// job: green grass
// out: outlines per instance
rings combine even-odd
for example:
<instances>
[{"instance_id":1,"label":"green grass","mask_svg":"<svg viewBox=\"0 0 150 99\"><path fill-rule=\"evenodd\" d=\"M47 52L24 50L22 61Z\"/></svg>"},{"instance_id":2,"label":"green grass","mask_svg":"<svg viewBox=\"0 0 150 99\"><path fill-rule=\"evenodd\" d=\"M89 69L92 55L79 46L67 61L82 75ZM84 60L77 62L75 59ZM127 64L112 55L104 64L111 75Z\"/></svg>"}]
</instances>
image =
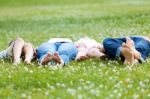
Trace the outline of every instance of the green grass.
<instances>
[{"instance_id":1,"label":"green grass","mask_svg":"<svg viewBox=\"0 0 150 99\"><path fill-rule=\"evenodd\" d=\"M6 48L9 42L19 36L23 38L27 41L32 42L36 47L40 44L46 41L52 37L66 37L70 38L74 41L79 39L81 37L87 35L90 37L95 39L100 42L107 37L118 37L122 36L143 35L149 35L150 31L150 0L73 0L6 0L0 0L0 51ZM74 98L85 99L89 98L108 99L117 99L121 98L128 99L150 99L150 59L146 63L140 64L131 69L126 68L125 66L120 63L113 61L104 61L97 59L90 59L83 62L75 63L77 62L72 62L68 65L62 69L58 69L54 70L48 67L43 68L39 67L36 62L33 66L28 66L23 64L23 63L16 67L12 65L11 60L0 60L0 99L18 99L22 98L29 99L44 99L55 98L59 99Z\"/></svg>"}]
</instances>

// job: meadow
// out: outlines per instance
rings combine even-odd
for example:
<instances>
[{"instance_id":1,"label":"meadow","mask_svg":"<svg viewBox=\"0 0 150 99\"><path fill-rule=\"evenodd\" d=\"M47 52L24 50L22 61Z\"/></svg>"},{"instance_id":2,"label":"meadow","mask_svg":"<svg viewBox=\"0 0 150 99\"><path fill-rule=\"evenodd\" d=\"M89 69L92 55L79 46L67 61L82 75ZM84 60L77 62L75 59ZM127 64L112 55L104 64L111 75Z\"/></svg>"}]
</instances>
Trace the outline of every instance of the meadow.
<instances>
[{"instance_id":1,"label":"meadow","mask_svg":"<svg viewBox=\"0 0 150 99\"><path fill-rule=\"evenodd\" d=\"M117 37L126 36L141 35L148 36L150 32L150 0L0 0L0 50L7 48L9 42L17 37L22 37L27 41L33 43L34 46L37 47L42 43L53 37L65 37L70 38L75 41L84 36L88 36L96 40L101 43L105 37ZM0 99L150 99L150 58L145 63L137 65L131 68L124 66L121 62L96 59L89 59L85 61L81 62L71 62L66 66L62 68L55 69L47 66L43 67L39 66L36 62L31 65L26 65L22 62L19 66L13 66L11 60L6 60L0 59Z\"/></svg>"}]
</instances>

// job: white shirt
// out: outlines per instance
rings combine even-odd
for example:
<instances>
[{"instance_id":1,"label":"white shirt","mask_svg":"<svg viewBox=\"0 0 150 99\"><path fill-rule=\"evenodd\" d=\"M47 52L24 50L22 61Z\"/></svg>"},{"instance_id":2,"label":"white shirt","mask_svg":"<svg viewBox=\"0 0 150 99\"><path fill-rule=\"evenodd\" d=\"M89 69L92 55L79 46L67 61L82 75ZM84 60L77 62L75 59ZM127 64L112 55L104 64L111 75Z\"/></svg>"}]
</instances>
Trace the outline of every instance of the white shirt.
<instances>
[{"instance_id":1,"label":"white shirt","mask_svg":"<svg viewBox=\"0 0 150 99\"><path fill-rule=\"evenodd\" d=\"M87 48L94 48L92 47L99 48L103 48L103 46L99 43L94 40L95 39L90 39L89 37L86 37L82 38L75 42L76 47L77 46L81 44L81 43L85 45L86 45Z\"/></svg>"},{"instance_id":2,"label":"white shirt","mask_svg":"<svg viewBox=\"0 0 150 99\"><path fill-rule=\"evenodd\" d=\"M72 43L72 40L67 38L53 38L47 41L50 43L63 42L67 42Z\"/></svg>"}]
</instances>

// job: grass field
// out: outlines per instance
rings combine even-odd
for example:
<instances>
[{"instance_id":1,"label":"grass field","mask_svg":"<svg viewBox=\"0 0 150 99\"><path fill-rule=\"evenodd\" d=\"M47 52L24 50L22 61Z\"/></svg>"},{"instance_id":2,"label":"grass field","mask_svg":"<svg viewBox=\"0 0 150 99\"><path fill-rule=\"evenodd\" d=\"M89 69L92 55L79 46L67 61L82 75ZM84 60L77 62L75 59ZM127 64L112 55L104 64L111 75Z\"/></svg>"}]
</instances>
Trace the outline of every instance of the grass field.
<instances>
[{"instance_id":1,"label":"grass field","mask_svg":"<svg viewBox=\"0 0 150 99\"><path fill-rule=\"evenodd\" d=\"M73 0L6 0L0 0L0 51L6 48L9 42L19 36L23 38L27 41L32 42L36 47L40 44L46 41L52 37L66 37L70 38L74 41L79 39L81 37L87 35L90 37L95 39L100 42L107 37L118 37L122 36L143 35L149 35L150 31L150 0ZM145 63L141 64L129 69L120 63L113 61L104 61L97 59L90 59L83 62L75 63L77 62L72 62L64 68L54 70L48 67L43 68L38 66L37 63L31 66L24 65L23 63L18 66L13 66L10 60L0 60L0 99L21 99L19 98L28 99L77 99L89 99L93 98L102 99L150 99L150 59Z\"/></svg>"}]
</instances>

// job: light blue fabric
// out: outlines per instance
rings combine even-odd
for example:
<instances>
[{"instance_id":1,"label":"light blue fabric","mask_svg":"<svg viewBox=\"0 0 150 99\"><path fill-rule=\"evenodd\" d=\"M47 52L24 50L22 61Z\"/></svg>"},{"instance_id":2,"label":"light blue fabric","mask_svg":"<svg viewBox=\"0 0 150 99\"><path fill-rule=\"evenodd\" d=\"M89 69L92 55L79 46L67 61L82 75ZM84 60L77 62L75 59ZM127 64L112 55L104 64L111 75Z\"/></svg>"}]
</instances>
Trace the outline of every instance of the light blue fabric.
<instances>
[{"instance_id":1,"label":"light blue fabric","mask_svg":"<svg viewBox=\"0 0 150 99\"><path fill-rule=\"evenodd\" d=\"M64 62L66 64L70 63L68 62L75 59L77 53L77 49L75 45L73 43L65 42L61 42L51 43L47 42L45 43L44 43L38 47L37 51L39 62L41 62L41 60L48 54L46 53L54 54L54 52L57 52L61 58Z\"/></svg>"},{"instance_id":2,"label":"light blue fabric","mask_svg":"<svg viewBox=\"0 0 150 99\"><path fill-rule=\"evenodd\" d=\"M76 46L72 43L61 43L59 47L58 48L58 53L63 60L65 64L69 63L70 60L74 60L76 56L77 52L77 50Z\"/></svg>"},{"instance_id":3,"label":"light blue fabric","mask_svg":"<svg viewBox=\"0 0 150 99\"><path fill-rule=\"evenodd\" d=\"M0 59L3 58L7 58L8 57L7 52L7 50L3 50L5 51L1 51L0 54Z\"/></svg>"},{"instance_id":4,"label":"light blue fabric","mask_svg":"<svg viewBox=\"0 0 150 99\"><path fill-rule=\"evenodd\" d=\"M42 44L38 47L37 51L37 55L40 62L41 62L41 61L43 58L43 56L44 58L46 54L49 53L53 54L57 49L57 47L55 43L49 43L47 42Z\"/></svg>"}]
</instances>

